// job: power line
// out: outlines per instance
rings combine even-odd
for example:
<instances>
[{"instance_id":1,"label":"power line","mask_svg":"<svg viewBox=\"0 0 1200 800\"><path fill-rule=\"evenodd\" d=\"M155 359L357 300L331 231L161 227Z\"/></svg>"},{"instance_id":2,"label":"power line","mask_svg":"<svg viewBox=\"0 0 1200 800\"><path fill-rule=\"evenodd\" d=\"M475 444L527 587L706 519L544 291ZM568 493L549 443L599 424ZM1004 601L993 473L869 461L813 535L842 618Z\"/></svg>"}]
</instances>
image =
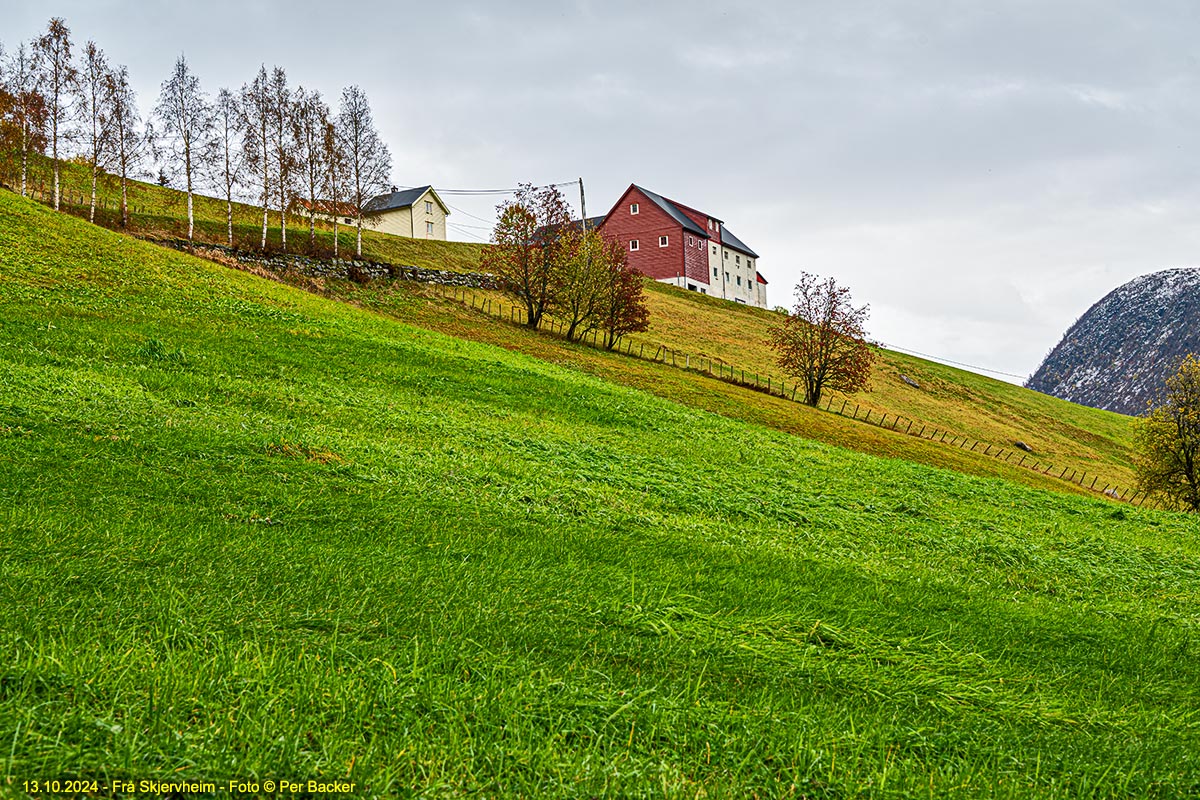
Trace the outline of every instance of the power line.
<instances>
[{"instance_id":1,"label":"power line","mask_svg":"<svg viewBox=\"0 0 1200 800\"><path fill-rule=\"evenodd\" d=\"M519 187L504 189L445 189L434 187L436 192L440 195L454 195L473 196L502 195L513 194L521 190ZM577 185L577 181L566 181L556 183L548 184L544 187L533 187L536 188L558 188L566 186ZM409 189L422 188L413 186L402 186L397 188Z\"/></svg>"},{"instance_id":2,"label":"power line","mask_svg":"<svg viewBox=\"0 0 1200 800\"><path fill-rule=\"evenodd\" d=\"M494 220L491 220L480 217L455 206L452 204L446 204L453 210L479 221L487 223L490 226L494 226Z\"/></svg>"},{"instance_id":3,"label":"power line","mask_svg":"<svg viewBox=\"0 0 1200 800\"><path fill-rule=\"evenodd\" d=\"M483 243L487 243L487 241L474 232L467 230L455 223L448 223L447 224L461 233Z\"/></svg>"},{"instance_id":4,"label":"power line","mask_svg":"<svg viewBox=\"0 0 1200 800\"><path fill-rule=\"evenodd\" d=\"M895 350L909 354L920 356L951 365L962 367L998 375L1020 379L1023 381L1029 376L1020 375L992 369L957 361L942 357L887 344L883 345L888 349Z\"/></svg>"}]
</instances>

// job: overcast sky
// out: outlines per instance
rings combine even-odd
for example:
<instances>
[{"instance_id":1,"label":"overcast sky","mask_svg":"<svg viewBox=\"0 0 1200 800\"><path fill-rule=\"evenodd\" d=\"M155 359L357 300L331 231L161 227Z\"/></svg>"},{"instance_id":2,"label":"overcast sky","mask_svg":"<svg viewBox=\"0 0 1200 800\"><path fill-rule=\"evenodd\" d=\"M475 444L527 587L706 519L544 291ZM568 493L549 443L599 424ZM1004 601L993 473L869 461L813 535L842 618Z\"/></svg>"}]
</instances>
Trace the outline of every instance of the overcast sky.
<instances>
[{"instance_id":1,"label":"overcast sky","mask_svg":"<svg viewBox=\"0 0 1200 800\"><path fill-rule=\"evenodd\" d=\"M885 344L1022 376L1030 374L1071 323L1105 293L1137 275L1200 262L1200 4L1188 2L969 2L965 0L714 3L580 2L333 3L45 1L0 0L0 41L8 48L39 33L51 15L64 16L78 42L94 39L115 62L128 65L145 111L181 51L210 91L248 82L261 64L285 66L292 81L335 98L351 83L366 90L394 159L394 183L452 189L503 188L584 178L589 214L605 213L631 181L722 218L759 255L771 305L790 305L791 288L801 269L835 278L871 307L870 333ZM453 239L486 238L497 197L449 196Z\"/></svg>"}]
</instances>

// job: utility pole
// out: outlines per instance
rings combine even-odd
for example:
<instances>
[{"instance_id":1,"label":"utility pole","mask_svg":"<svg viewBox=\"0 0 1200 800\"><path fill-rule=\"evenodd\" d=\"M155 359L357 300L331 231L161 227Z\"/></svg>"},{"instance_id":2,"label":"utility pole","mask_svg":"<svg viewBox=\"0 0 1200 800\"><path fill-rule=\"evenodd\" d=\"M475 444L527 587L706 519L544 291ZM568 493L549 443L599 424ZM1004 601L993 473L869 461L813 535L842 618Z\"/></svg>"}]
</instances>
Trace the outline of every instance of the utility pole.
<instances>
[{"instance_id":1,"label":"utility pole","mask_svg":"<svg viewBox=\"0 0 1200 800\"><path fill-rule=\"evenodd\" d=\"M586 226L587 222L586 207L583 181L581 176L578 180L581 206L581 224L583 231L587 230Z\"/></svg>"}]
</instances>

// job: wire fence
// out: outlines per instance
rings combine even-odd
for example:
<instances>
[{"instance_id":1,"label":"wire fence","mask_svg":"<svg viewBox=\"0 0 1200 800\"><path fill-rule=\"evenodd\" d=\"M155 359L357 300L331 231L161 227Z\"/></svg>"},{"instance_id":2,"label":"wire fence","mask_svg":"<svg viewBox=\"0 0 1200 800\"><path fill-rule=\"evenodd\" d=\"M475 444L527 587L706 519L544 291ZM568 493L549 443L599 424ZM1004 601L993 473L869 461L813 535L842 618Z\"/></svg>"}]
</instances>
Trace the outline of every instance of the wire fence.
<instances>
[{"instance_id":1,"label":"wire fence","mask_svg":"<svg viewBox=\"0 0 1200 800\"><path fill-rule=\"evenodd\" d=\"M866 408L845 398L840 401L828 396L818 410L902 434L988 457L1062 481L1109 499L1141 506L1165 508L1160 500L1141 491L1122 487L1096 474L1066 466L1061 468L1040 459L1032 452L1016 447L1005 447L964 436L949 429L931 425L900 415ZM788 382L773 375L739 367L723 360L684 352L660 344L636 342L631 337L621 337L612 348L605 347L605 332L592 329L575 339L577 343L630 357L671 366L793 402L804 403L803 384ZM526 309L513 303L506 304L491 296L481 295L466 287L439 287L440 294L475 310L517 325L525 326L528 316ZM538 332L566 338L568 326L557 320L546 318Z\"/></svg>"}]
</instances>

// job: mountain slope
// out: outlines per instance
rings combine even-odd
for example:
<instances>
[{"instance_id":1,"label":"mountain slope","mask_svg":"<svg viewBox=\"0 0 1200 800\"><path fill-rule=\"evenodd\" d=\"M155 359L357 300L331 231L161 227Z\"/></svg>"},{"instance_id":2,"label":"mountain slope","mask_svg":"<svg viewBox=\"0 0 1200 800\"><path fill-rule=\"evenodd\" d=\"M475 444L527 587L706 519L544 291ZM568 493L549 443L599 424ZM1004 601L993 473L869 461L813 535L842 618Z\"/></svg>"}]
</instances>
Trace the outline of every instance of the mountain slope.
<instances>
[{"instance_id":1,"label":"mountain slope","mask_svg":"<svg viewBox=\"0 0 1200 800\"><path fill-rule=\"evenodd\" d=\"M1185 268L1160 271L1134 279L1109 293L1090 308L1067 332L1026 384L1031 389L1084 405L1131 415L1144 413L1182 357L1190 352L1200 352L1200 269Z\"/></svg>"}]
</instances>

